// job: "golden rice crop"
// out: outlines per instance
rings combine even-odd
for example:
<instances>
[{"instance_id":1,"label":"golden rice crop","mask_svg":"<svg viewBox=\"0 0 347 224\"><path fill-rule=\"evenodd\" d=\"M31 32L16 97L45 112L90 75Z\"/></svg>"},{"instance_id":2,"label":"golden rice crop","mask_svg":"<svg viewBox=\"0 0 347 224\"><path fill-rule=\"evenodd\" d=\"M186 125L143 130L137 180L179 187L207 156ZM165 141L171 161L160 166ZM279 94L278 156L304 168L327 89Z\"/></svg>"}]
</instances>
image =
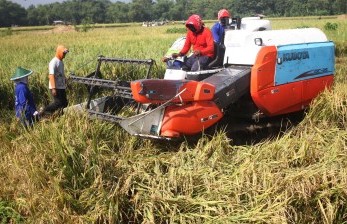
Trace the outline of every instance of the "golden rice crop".
<instances>
[{"instance_id":1,"label":"golden rice crop","mask_svg":"<svg viewBox=\"0 0 347 224\"><path fill-rule=\"evenodd\" d=\"M10 36L0 37L3 53L0 59L0 88L1 98L0 123L0 218L1 222L48 223L344 223L347 219L347 159L346 102L347 96L346 67L346 55L342 49L336 61L336 82L331 90L323 92L312 104L303 121L280 135L250 145L236 145L223 129L210 135L204 134L195 141L171 142L157 142L131 136L116 125L88 119L84 115L67 113L62 116L41 121L29 132L17 125L12 109L13 84L8 79L18 65L34 70L35 74L30 77L30 86L39 105L45 104L48 100L47 87L47 67L57 44L64 44L71 49L65 60L66 71L85 75L95 69L96 56L100 55L129 58L154 58L157 62L156 76L161 77L164 66L159 60L171 42L182 34L165 33L168 26L147 28L139 27L97 28L85 33L72 31L63 33L55 33L51 31L19 31ZM307 25L317 26L323 29L325 22L321 20L274 20L273 28L297 27ZM337 43L337 49L346 46L346 21L332 20L327 21L341 23L345 29L327 32L330 39ZM71 102L77 101L80 91L72 85L68 92ZM177 28L183 25L170 25Z\"/></svg>"}]
</instances>

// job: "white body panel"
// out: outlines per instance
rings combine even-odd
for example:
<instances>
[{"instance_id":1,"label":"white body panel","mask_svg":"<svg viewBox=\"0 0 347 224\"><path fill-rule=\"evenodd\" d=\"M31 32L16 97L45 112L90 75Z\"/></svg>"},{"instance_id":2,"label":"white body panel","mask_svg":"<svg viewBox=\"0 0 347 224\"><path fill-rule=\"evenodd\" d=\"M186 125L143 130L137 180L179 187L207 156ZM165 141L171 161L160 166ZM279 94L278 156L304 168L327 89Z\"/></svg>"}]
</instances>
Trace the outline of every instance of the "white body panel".
<instances>
[{"instance_id":1,"label":"white body panel","mask_svg":"<svg viewBox=\"0 0 347 224\"><path fill-rule=\"evenodd\" d=\"M266 30L271 30L271 25L269 20L264 20L259 18L261 17L244 17L246 18L242 18L242 20L240 29L243 30L253 31Z\"/></svg>"},{"instance_id":2,"label":"white body panel","mask_svg":"<svg viewBox=\"0 0 347 224\"><path fill-rule=\"evenodd\" d=\"M257 54L262 46L274 46L303 43L322 42L328 41L326 35L320 30L316 28L287 29L285 30L271 30L257 31L260 27L264 27L268 23L267 20L253 19L245 19L247 20L242 19L240 30L226 30L224 43L226 48L224 59L224 64L254 65ZM255 44L255 38L261 38L262 43L261 47ZM271 28L270 25L265 28ZM261 23L258 21L264 21Z\"/></svg>"},{"instance_id":3,"label":"white body panel","mask_svg":"<svg viewBox=\"0 0 347 224\"><path fill-rule=\"evenodd\" d=\"M173 80L181 80L186 78L186 74L187 72L183 70L173 69L166 69L164 76L164 79Z\"/></svg>"}]
</instances>

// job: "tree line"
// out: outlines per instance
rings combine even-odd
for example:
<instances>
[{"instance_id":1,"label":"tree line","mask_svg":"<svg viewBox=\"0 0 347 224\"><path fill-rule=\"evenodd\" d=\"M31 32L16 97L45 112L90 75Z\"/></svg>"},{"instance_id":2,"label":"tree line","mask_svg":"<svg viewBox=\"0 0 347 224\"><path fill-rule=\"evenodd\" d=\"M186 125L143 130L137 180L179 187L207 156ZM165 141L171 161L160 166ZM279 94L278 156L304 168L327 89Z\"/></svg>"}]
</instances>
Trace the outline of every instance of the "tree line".
<instances>
[{"instance_id":1,"label":"tree line","mask_svg":"<svg viewBox=\"0 0 347 224\"><path fill-rule=\"evenodd\" d=\"M25 26L50 25L56 20L60 20L68 22L72 24L91 23L119 23L138 22L158 20L186 20L188 16L195 13L201 15L203 19L217 19L217 13L220 9L225 8L229 9L233 16L249 16L257 14L262 14L271 17L293 16L328 15L346 14L347 8L346 0L134 0L130 3L118 2L112 2L109 0L68 0L61 3L54 3L36 6L32 5L26 9L18 4L7 0L0 0L0 27L9 27L14 25Z\"/></svg>"}]
</instances>

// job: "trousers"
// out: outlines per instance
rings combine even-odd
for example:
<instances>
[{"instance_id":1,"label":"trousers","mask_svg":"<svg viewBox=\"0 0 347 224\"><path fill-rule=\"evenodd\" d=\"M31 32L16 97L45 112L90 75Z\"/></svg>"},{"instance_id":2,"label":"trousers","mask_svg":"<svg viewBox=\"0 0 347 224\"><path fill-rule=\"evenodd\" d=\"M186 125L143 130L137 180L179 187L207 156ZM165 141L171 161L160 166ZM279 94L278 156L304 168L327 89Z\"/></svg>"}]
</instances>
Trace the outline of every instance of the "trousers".
<instances>
[{"instance_id":1,"label":"trousers","mask_svg":"<svg viewBox=\"0 0 347 224\"><path fill-rule=\"evenodd\" d=\"M211 58L207 56L197 56L193 55L189 57L185 63L185 66L189 69L187 70L193 71L197 71L205 69L210 62L211 62Z\"/></svg>"},{"instance_id":2,"label":"trousers","mask_svg":"<svg viewBox=\"0 0 347 224\"><path fill-rule=\"evenodd\" d=\"M61 110L66 107L67 107L68 103L67 97L66 94L66 90L64 89L56 89L56 96L53 96L52 91L51 89L51 94L53 98L53 102L52 102L45 107L44 112L53 113L58 110L61 109Z\"/></svg>"}]
</instances>

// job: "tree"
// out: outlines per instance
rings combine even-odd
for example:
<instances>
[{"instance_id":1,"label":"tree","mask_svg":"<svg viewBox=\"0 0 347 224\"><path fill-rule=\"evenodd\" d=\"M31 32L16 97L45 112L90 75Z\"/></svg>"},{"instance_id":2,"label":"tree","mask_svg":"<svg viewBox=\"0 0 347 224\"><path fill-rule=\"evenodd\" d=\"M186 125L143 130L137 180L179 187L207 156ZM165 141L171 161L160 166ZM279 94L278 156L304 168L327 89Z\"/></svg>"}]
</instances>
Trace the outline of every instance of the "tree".
<instances>
[{"instance_id":1,"label":"tree","mask_svg":"<svg viewBox=\"0 0 347 224\"><path fill-rule=\"evenodd\" d=\"M28 18L30 18L30 22L36 22L33 24L30 25L49 25L50 23L49 19L50 13L49 14L50 9L49 6L45 5L39 5L35 8L34 6L28 13Z\"/></svg>"},{"instance_id":2,"label":"tree","mask_svg":"<svg viewBox=\"0 0 347 224\"><path fill-rule=\"evenodd\" d=\"M130 22L128 14L129 14L129 4L128 4L121 2L117 2L113 4L112 4L107 8L106 13L106 22L111 23L121 23Z\"/></svg>"},{"instance_id":3,"label":"tree","mask_svg":"<svg viewBox=\"0 0 347 224\"><path fill-rule=\"evenodd\" d=\"M276 0L274 4L274 10L271 14L271 10L269 13L268 11L268 15L285 16L290 16L288 8L290 10L292 3L293 5L292 0Z\"/></svg>"},{"instance_id":4,"label":"tree","mask_svg":"<svg viewBox=\"0 0 347 224\"><path fill-rule=\"evenodd\" d=\"M307 15L311 15L310 11L308 9L307 5L307 1L303 1L301 2L297 1L293 1L290 8L285 12L289 12L289 15L287 16L294 16Z\"/></svg>"},{"instance_id":5,"label":"tree","mask_svg":"<svg viewBox=\"0 0 347 224\"><path fill-rule=\"evenodd\" d=\"M333 5L332 8L332 13L330 14L347 14L347 7L346 0L336 0Z\"/></svg>"},{"instance_id":6,"label":"tree","mask_svg":"<svg viewBox=\"0 0 347 224\"><path fill-rule=\"evenodd\" d=\"M152 8L153 4L154 4L152 0L134 0L130 7L129 16L130 20L135 22L150 21L155 17L152 14Z\"/></svg>"},{"instance_id":7,"label":"tree","mask_svg":"<svg viewBox=\"0 0 347 224\"><path fill-rule=\"evenodd\" d=\"M173 20L186 20L188 15L187 10L187 0L176 0L176 2L173 7L172 7L170 11L170 15Z\"/></svg>"},{"instance_id":8,"label":"tree","mask_svg":"<svg viewBox=\"0 0 347 224\"><path fill-rule=\"evenodd\" d=\"M5 0L0 0L0 26L7 27L9 27L13 25L24 25L28 24L26 19L27 13L25 9L18 4Z\"/></svg>"},{"instance_id":9,"label":"tree","mask_svg":"<svg viewBox=\"0 0 347 224\"><path fill-rule=\"evenodd\" d=\"M239 16L241 17L254 15L260 13L269 16L296 16L346 14L347 7L346 0L134 0L130 3L118 2L113 3L109 0L67 0L61 3L54 3L36 6L31 6L26 10L19 5L8 0L0 0L0 26L10 26L14 24L21 25L45 25L52 24L53 20L63 20L77 24L81 24L82 20L97 23L115 23L148 21L161 19L178 20L185 20L192 14L199 14L205 20L210 19L217 20L217 14L220 9L225 8L229 10L233 16Z\"/></svg>"},{"instance_id":10,"label":"tree","mask_svg":"<svg viewBox=\"0 0 347 224\"><path fill-rule=\"evenodd\" d=\"M174 2L170 0L157 0L157 3L153 5L153 17L159 19L168 19L173 20L172 15L171 17L170 11L174 6Z\"/></svg>"},{"instance_id":11,"label":"tree","mask_svg":"<svg viewBox=\"0 0 347 224\"><path fill-rule=\"evenodd\" d=\"M86 18L90 18L94 23L105 23L106 13L107 6L108 8L111 3L111 2L107 0L84 0L83 3L82 5L81 3L82 9L82 17Z\"/></svg>"},{"instance_id":12,"label":"tree","mask_svg":"<svg viewBox=\"0 0 347 224\"><path fill-rule=\"evenodd\" d=\"M186 3L185 7L187 14L188 12L188 17L193 14L197 14L201 16L203 18L205 14L205 10L206 6L205 5L205 1L203 0L188 0L190 1L186 1Z\"/></svg>"},{"instance_id":13,"label":"tree","mask_svg":"<svg viewBox=\"0 0 347 224\"><path fill-rule=\"evenodd\" d=\"M27 19L28 25L33 26L39 24L37 17L38 19L38 13L34 5L30 5L28 9L27 10Z\"/></svg>"}]
</instances>

